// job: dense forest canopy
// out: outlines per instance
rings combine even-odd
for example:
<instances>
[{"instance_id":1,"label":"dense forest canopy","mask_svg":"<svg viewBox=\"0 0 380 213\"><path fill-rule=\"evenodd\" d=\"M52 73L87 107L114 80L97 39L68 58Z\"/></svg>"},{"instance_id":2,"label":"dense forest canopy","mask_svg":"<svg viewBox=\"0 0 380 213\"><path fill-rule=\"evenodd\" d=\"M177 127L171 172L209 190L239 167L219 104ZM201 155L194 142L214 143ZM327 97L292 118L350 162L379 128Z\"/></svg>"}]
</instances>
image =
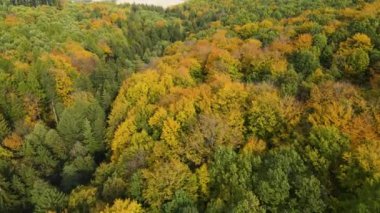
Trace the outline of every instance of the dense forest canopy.
<instances>
[{"instance_id":1,"label":"dense forest canopy","mask_svg":"<svg viewBox=\"0 0 380 213\"><path fill-rule=\"evenodd\" d=\"M63 1L31 1L2 0L0 7L0 212L259 212L380 212L380 0L374 0L264 0L190 0L183 4L167 9L154 6L105 3L71 3Z\"/></svg>"}]
</instances>

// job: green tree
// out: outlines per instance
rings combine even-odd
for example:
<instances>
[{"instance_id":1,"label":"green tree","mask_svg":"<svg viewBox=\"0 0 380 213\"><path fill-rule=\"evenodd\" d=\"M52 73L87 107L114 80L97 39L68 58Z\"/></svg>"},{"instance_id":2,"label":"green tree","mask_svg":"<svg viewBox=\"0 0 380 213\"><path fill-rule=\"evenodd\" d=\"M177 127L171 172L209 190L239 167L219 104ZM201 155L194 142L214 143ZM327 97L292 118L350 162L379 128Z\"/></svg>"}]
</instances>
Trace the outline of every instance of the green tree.
<instances>
[{"instance_id":1,"label":"green tree","mask_svg":"<svg viewBox=\"0 0 380 213\"><path fill-rule=\"evenodd\" d=\"M175 194L173 199L169 202L163 205L163 212L168 213L174 212L183 213L198 213L198 212L197 208L192 199L188 197L186 193L182 191L177 191Z\"/></svg>"},{"instance_id":2,"label":"green tree","mask_svg":"<svg viewBox=\"0 0 380 213\"><path fill-rule=\"evenodd\" d=\"M352 37L341 43L338 51L334 58L334 63L347 77L351 78L356 81L362 81L367 73L369 64L370 64L369 51L371 51L373 47L370 38L366 35L361 33L357 33Z\"/></svg>"},{"instance_id":3,"label":"green tree","mask_svg":"<svg viewBox=\"0 0 380 213\"><path fill-rule=\"evenodd\" d=\"M260 159L256 157L251 158L247 155L239 155L229 148L220 148L215 152L210 168L210 201L207 207L207 211L212 212L249 212L250 207L253 212L263 212L258 199L252 191L253 185L252 187L251 177L253 174L253 163Z\"/></svg>"},{"instance_id":4,"label":"green tree","mask_svg":"<svg viewBox=\"0 0 380 213\"><path fill-rule=\"evenodd\" d=\"M357 49L352 52L353 53L349 55L346 61L346 68L348 69L345 69L349 75L355 76L359 76L367 70L368 66L370 61L368 53L361 49Z\"/></svg>"},{"instance_id":5,"label":"green tree","mask_svg":"<svg viewBox=\"0 0 380 213\"><path fill-rule=\"evenodd\" d=\"M103 185L102 196L105 200L111 202L115 200L117 198L123 198L126 196L127 190L127 184L122 178L112 177L111 177L107 179L107 180Z\"/></svg>"},{"instance_id":6,"label":"green tree","mask_svg":"<svg viewBox=\"0 0 380 213\"><path fill-rule=\"evenodd\" d=\"M293 96L297 94L298 89L300 82L300 78L298 74L293 70L295 69L291 69L279 76L279 77L277 80L277 84L279 85L281 94L284 95Z\"/></svg>"},{"instance_id":7,"label":"green tree","mask_svg":"<svg viewBox=\"0 0 380 213\"><path fill-rule=\"evenodd\" d=\"M10 133L10 129L8 124L4 117L3 116L1 112L0 115L0 141L1 141Z\"/></svg>"},{"instance_id":8,"label":"green tree","mask_svg":"<svg viewBox=\"0 0 380 213\"><path fill-rule=\"evenodd\" d=\"M371 184L367 184L364 186L358 189L355 193L348 195L345 196L340 199L340 202L338 207L339 211L343 211L352 213L357 212L365 213L366 212L378 212L380 209L380 184L378 183L375 183Z\"/></svg>"},{"instance_id":9,"label":"green tree","mask_svg":"<svg viewBox=\"0 0 380 213\"><path fill-rule=\"evenodd\" d=\"M143 200L142 189L143 191L143 179L142 175L140 171L136 172L131 176L129 183L128 192L128 193L132 198L140 202L144 201Z\"/></svg>"},{"instance_id":10,"label":"green tree","mask_svg":"<svg viewBox=\"0 0 380 213\"><path fill-rule=\"evenodd\" d=\"M79 185L86 184L90 179L95 169L96 164L95 163L93 157L92 157L88 155L86 156L79 156L74 159L74 160L67 162L63 168L62 174L62 184L61 182L62 188L66 191L68 191L74 188Z\"/></svg>"},{"instance_id":11,"label":"green tree","mask_svg":"<svg viewBox=\"0 0 380 213\"><path fill-rule=\"evenodd\" d=\"M318 179L308 173L308 169L301 158L295 150L291 148L280 148L280 149L269 151L255 167L259 170L254 170L254 174L252 178L252 183L255 187L254 191L257 195L265 208L270 211L286 211L323 212L326 206L323 195L323 188ZM304 197L305 193L309 196Z\"/></svg>"},{"instance_id":12,"label":"green tree","mask_svg":"<svg viewBox=\"0 0 380 213\"><path fill-rule=\"evenodd\" d=\"M96 100L86 94L82 94L77 97L74 104L63 111L58 124L57 129L60 135L62 135L63 139L72 146L76 141L82 141L87 140L87 145L92 147L90 148L95 149L103 146L101 145L103 141L104 137L104 123L105 117L103 109L99 105Z\"/></svg>"},{"instance_id":13,"label":"green tree","mask_svg":"<svg viewBox=\"0 0 380 213\"><path fill-rule=\"evenodd\" d=\"M307 140L306 146L302 148L306 151L304 153L307 157L308 161L312 166L316 172L319 178L322 182L329 190L333 189L335 184L330 181L334 181L334 173L336 173L342 160L342 156L345 151L348 151L349 146L349 142L348 138L341 134L339 130L335 127L317 126L318 127L313 127Z\"/></svg>"},{"instance_id":14,"label":"green tree","mask_svg":"<svg viewBox=\"0 0 380 213\"><path fill-rule=\"evenodd\" d=\"M48 211L55 211L59 212L64 210L66 208L67 204L67 198L65 194L59 191L58 190L47 183L42 181L38 181L34 183L33 187L30 192L31 196L31 201L34 205L35 207L34 212L40 213L44 213Z\"/></svg>"},{"instance_id":15,"label":"green tree","mask_svg":"<svg viewBox=\"0 0 380 213\"><path fill-rule=\"evenodd\" d=\"M8 212L13 210L16 205L17 207L17 196L18 195L14 194L11 183L1 174L0 175L0 189L1 187L0 194L0 211L4 212Z\"/></svg>"},{"instance_id":16,"label":"green tree","mask_svg":"<svg viewBox=\"0 0 380 213\"><path fill-rule=\"evenodd\" d=\"M318 34L313 36L313 46L315 46L321 51L327 46L328 42L328 38L323 34Z\"/></svg>"},{"instance_id":17,"label":"green tree","mask_svg":"<svg viewBox=\"0 0 380 213\"><path fill-rule=\"evenodd\" d=\"M49 130L46 126L41 123L38 123L30 134L26 136L25 142L22 148L23 160L26 164L31 166L39 172L42 177L51 177L59 173L61 160L63 160L67 157L66 152L67 154L66 148L63 142L57 133L53 130Z\"/></svg>"},{"instance_id":18,"label":"green tree","mask_svg":"<svg viewBox=\"0 0 380 213\"><path fill-rule=\"evenodd\" d=\"M302 74L306 77L307 76L317 69L320 66L318 57L315 54L308 50L301 50L296 52L292 55L291 60L293 64L296 71L297 72Z\"/></svg>"}]
</instances>

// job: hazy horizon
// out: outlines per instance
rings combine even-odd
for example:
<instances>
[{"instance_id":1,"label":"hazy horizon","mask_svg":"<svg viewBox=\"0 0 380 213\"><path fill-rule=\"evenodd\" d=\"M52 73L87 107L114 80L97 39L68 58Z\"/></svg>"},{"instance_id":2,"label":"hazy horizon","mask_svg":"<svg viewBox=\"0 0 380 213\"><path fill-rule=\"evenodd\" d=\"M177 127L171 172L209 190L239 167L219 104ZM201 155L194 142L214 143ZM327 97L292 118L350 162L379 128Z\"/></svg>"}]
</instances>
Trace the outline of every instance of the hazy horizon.
<instances>
[{"instance_id":1,"label":"hazy horizon","mask_svg":"<svg viewBox=\"0 0 380 213\"><path fill-rule=\"evenodd\" d=\"M184 2L186 0L116 0L117 4L128 3L145 4L154 5L165 7L167 7L179 4Z\"/></svg>"}]
</instances>

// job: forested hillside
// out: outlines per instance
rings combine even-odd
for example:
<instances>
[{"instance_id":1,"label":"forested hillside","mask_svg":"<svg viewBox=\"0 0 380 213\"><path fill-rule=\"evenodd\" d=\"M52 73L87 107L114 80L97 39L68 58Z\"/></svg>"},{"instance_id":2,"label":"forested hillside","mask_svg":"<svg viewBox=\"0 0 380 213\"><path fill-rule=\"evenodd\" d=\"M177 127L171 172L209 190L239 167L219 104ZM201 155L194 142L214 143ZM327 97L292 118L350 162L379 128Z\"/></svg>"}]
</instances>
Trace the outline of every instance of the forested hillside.
<instances>
[{"instance_id":1,"label":"forested hillside","mask_svg":"<svg viewBox=\"0 0 380 213\"><path fill-rule=\"evenodd\" d=\"M380 0L316 0L189 0L184 4L165 10L159 7L100 3L83 4L52 1L2 1L0 7L0 212L250 212L380 212Z\"/></svg>"}]
</instances>

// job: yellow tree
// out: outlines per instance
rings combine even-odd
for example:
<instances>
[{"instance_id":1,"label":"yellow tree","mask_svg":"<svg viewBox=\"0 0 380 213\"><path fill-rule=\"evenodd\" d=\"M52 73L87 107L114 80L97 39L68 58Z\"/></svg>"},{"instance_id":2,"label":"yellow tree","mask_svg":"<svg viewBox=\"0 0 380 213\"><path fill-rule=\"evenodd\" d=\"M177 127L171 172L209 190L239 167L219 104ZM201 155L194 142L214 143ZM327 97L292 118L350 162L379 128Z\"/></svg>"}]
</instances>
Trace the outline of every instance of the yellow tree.
<instances>
[{"instance_id":1,"label":"yellow tree","mask_svg":"<svg viewBox=\"0 0 380 213\"><path fill-rule=\"evenodd\" d=\"M240 69L240 61L235 58L227 51L222 49L218 49L214 48L215 49L212 49L207 59L207 64L206 62L205 68L207 73L212 76L217 75L220 73L228 74L231 78L236 80L241 78L242 76L239 69Z\"/></svg>"},{"instance_id":2,"label":"yellow tree","mask_svg":"<svg viewBox=\"0 0 380 213\"><path fill-rule=\"evenodd\" d=\"M339 128L347 125L355 115L355 110L361 110L365 108L365 102L358 92L354 86L348 84L342 83L326 82L319 86L314 86L311 90L310 98L306 104L307 108L311 112L308 116L308 121L313 125L335 126Z\"/></svg>"},{"instance_id":3,"label":"yellow tree","mask_svg":"<svg viewBox=\"0 0 380 213\"><path fill-rule=\"evenodd\" d=\"M143 213L144 211L141 205L142 204L140 204L133 200L128 199L124 200L117 199L112 206L109 206L104 209L101 213Z\"/></svg>"},{"instance_id":4,"label":"yellow tree","mask_svg":"<svg viewBox=\"0 0 380 213\"><path fill-rule=\"evenodd\" d=\"M184 164L178 160L171 160L168 162L156 161L149 169L144 169L142 173L144 178L145 184L144 183L143 195L147 202L152 208L157 209L166 201L168 201L172 199L176 192L180 190L186 193L191 199L196 200L197 196L197 192L198 188L196 175L192 173L188 167Z\"/></svg>"}]
</instances>

